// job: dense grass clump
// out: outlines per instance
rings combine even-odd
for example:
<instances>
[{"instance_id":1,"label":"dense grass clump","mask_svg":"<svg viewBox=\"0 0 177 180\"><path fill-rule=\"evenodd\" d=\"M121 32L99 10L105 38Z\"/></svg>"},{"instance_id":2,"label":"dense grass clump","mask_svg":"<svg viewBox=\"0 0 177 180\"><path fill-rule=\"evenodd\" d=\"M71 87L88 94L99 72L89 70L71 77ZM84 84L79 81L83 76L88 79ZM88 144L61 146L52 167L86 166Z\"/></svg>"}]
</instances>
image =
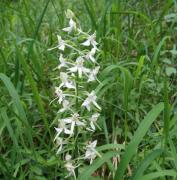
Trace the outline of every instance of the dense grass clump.
<instances>
[{"instance_id":1,"label":"dense grass clump","mask_svg":"<svg viewBox=\"0 0 177 180\"><path fill-rule=\"evenodd\" d=\"M79 180L93 179L112 179L119 180L128 179L132 180L173 179L177 178L177 96L177 74L176 70L177 54L176 44L177 32L177 0L156 1L144 0L140 1L134 0L59 0L2 1L0 3L0 179L56 179L75 178ZM57 34L64 39L69 40L69 44L76 48L81 49L84 53L90 51L88 47L79 46L75 41L82 43L87 37L95 32L98 51L94 54L97 61L95 65L99 70L96 83L88 84L86 80L72 76L78 84L77 89L85 88L81 99L86 98L85 90L94 90L100 108L96 107L99 112L99 118L95 125L95 131L90 133L77 129L72 132L78 132L70 140L66 148L56 154L58 148L54 139L56 135L54 128L61 116L65 118L68 114L59 114L60 105L55 100L55 88L60 82L59 77L61 70L55 70L59 63L58 58L61 52L57 50L49 51L47 50L57 45ZM63 32L63 28L68 26L68 19L65 12L70 8L75 14L73 19L76 23L85 33L76 36ZM91 164L83 155L91 141L97 140L96 153ZM74 168L74 176L67 171L66 163L72 163L65 156L72 153ZM81 110L82 103L76 98L74 111L81 112L84 117L88 115L85 110ZM70 60L76 58L76 52L72 49L64 53ZM77 90L74 96L78 97ZM91 68L90 63L87 68Z\"/></svg>"}]
</instances>

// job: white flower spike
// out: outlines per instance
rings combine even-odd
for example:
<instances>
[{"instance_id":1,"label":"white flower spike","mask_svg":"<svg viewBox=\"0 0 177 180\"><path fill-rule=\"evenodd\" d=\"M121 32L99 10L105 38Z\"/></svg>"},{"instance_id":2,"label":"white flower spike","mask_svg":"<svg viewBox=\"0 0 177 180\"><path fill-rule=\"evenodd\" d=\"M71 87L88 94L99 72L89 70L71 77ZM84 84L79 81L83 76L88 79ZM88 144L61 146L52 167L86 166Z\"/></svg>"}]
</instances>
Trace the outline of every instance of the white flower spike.
<instances>
[{"instance_id":1,"label":"white flower spike","mask_svg":"<svg viewBox=\"0 0 177 180\"><path fill-rule=\"evenodd\" d=\"M97 98L96 93L92 89L91 83L88 84L87 82L98 81L97 76L100 67L97 64L95 56L99 50L97 47L98 43L96 41L96 33L90 35L87 33L82 31L81 27L77 26L74 14L71 10L67 10L66 15L69 22L69 26L62 29L70 35L64 37L70 38L65 40L59 35L57 36L58 44L54 47L48 50L58 49L60 54L59 55L59 63L56 69L59 69L59 77L53 79L60 80L60 84L55 87L55 93L57 97L53 101L58 100L60 110L59 108L58 113L61 118L58 122L58 124L55 128L56 134L54 140L56 144L57 150L57 154L61 154L60 159L65 155L64 166L68 174L66 178L70 176L76 180L75 170L79 165L75 166L75 162L80 163L81 157L78 157L78 152L82 152L83 148L81 143L77 148L79 149L70 149L71 147L75 147L74 142L77 137L78 143L84 139L79 136L82 133L91 138L93 132L100 126L96 123L100 115L98 112L102 109L97 103ZM96 151L97 140L91 142L86 146L84 158L90 161L90 165L96 157L101 155ZM75 160L72 160L72 157L68 154L67 150L72 151ZM85 40L81 44L80 40L85 36ZM90 93L85 94L86 88ZM83 101L83 98L85 95L87 96ZM68 146L69 141L72 143ZM65 48L67 48L67 52L65 52ZM82 117L78 115L82 113ZM82 118L83 116L85 120ZM86 109L87 111L83 110Z\"/></svg>"}]
</instances>

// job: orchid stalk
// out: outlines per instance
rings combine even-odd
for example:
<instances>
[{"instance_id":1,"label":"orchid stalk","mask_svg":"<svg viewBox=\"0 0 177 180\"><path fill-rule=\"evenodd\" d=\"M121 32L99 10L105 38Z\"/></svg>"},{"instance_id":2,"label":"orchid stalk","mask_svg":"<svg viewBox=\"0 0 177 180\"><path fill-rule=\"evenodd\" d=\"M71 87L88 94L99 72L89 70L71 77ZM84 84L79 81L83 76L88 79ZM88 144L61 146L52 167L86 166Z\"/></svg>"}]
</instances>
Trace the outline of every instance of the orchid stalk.
<instances>
[{"instance_id":1,"label":"orchid stalk","mask_svg":"<svg viewBox=\"0 0 177 180\"><path fill-rule=\"evenodd\" d=\"M80 164L84 163L84 161L89 161L91 164L99 154L96 150L97 140L92 141L91 134L95 132L98 126L97 121L99 119L101 108L97 101L97 96L94 89L90 89L91 85L93 81L99 82L97 78L97 75L99 71L99 67L95 57L99 50L97 46L98 44L96 41L96 32L91 35L87 33L82 31L80 27L78 27L74 14L71 10L67 10L66 16L69 20L69 26L63 29L64 33L68 33L67 38L69 39L65 40L59 35L57 35L58 45L54 47L49 49L50 50L58 49L59 53L59 62L57 70L59 70L60 74L59 78L60 82L56 88L55 86L55 91L56 97L54 101L55 103L57 99L59 108L58 112L60 117L57 126L55 127L56 135L54 139L57 148L57 154L73 154L64 160L66 162L64 166L68 172L68 176L73 176L75 179L77 175L74 170L78 168L78 165L74 166L73 164L74 162ZM90 137L90 139L86 139L87 142L83 144L79 139L78 135L82 133ZM74 149L67 151L68 147L72 145L74 141ZM83 158L79 158L79 154L82 154ZM80 162L80 159L83 159L83 162ZM85 152L83 155L83 149ZM77 144L81 144L80 146Z\"/></svg>"}]
</instances>

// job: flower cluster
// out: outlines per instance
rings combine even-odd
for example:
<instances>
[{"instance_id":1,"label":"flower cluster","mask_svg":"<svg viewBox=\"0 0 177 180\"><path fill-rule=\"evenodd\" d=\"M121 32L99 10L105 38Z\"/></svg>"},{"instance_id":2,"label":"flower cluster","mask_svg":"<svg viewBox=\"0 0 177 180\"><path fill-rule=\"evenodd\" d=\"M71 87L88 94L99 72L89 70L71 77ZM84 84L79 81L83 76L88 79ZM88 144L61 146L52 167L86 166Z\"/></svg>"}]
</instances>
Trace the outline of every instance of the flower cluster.
<instances>
[{"instance_id":1,"label":"flower cluster","mask_svg":"<svg viewBox=\"0 0 177 180\"><path fill-rule=\"evenodd\" d=\"M97 46L98 44L96 41L96 34L89 35L88 33L82 31L77 25L74 15L69 9L66 14L67 18L69 18L69 26L62 30L68 34L64 35L69 38L65 41L61 36L57 36L58 41L58 45L48 50L59 49L59 64L57 68L60 72L59 75L60 83L55 89L56 98L60 107L58 112L60 117L58 120L58 124L55 128L56 132L56 135L54 139L58 148L57 154L66 152L68 144L72 144L73 138L77 142L79 142L78 138L78 134L81 133L87 134L91 137L90 135L95 131L98 126L97 121L100 115L99 112L101 109L97 102L97 98L96 93L92 88L90 91L91 82L98 81L97 76L100 67L99 67L95 57L96 54L99 50ZM83 147L81 151L85 150L85 154L83 159L89 160L91 164L98 154L96 150L97 140L94 140L93 142L86 140L88 143ZM75 168L72 163L73 161L71 156L68 151L65 157L65 167L69 174L70 175L76 176L74 170ZM77 159L77 158L74 154L74 158Z\"/></svg>"}]
</instances>

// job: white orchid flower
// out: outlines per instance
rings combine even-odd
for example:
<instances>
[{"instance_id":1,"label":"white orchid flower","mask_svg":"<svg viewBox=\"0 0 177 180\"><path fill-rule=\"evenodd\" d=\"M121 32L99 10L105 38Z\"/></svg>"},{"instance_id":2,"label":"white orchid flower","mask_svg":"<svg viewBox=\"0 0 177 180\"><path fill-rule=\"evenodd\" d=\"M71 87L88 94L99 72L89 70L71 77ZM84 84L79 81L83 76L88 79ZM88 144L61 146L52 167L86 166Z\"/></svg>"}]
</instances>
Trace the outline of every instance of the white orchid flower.
<instances>
[{"instance_id":1,"label":"white orchid flower","mask_svg":"<svg viewBox=\"0 0 177 180\"><path fill-rule=\"evenodd\" d=\"M94 57L94 56L96 52L96 48L92 48L91 51L88 52L85 57L87 60L91 60L94 64L96 61Z\"/></svg>"},{"instance_id":2,"label":"white orchid flower","mask_svg":"<svg viewBox=\"0 0 177 180\"><path fill-rule=\"evenodd\" d=\"M81 44L84 46L88 46L92 45L96 50L98 48L96 47L98 43L95 41L96 37L96 34L95 33L93 34L89 36L88 36L86 41Z\"/></svg>"},{"instance_id":3,"label":"white orchid flower","mask_svg":"<svg viewBox=\"0 0 177 180\"><path fill-rule=\"evenodd\" d=\"M57 35L58 43L59 44L55 47L48 49L49 51L57 48L60 50L64 51L66 45L65 41L60 37L62 36Z\"/></svg>"},{"instance_id":4,"label":"white orchid flower","mask_svg":"<svg viewBox=\"0 0 177 180\"><path fill-rule=\"evenodd\" d=\"M96 140L92 142L89 142L89 145L86 146L86 151L84 159L86 159L90 160L90 164L92 164L93 160L96 158L97 154L96 148L97 142L97 140Z\"/></svg>"},{"instance_id":5,"label":"white orchid flower","mask_svg":"<svg viewBox=\"0 0 177 180\"><path fill-rule=\"evenodd\" d=\"M68 64L63 56L63 54L60 54L59 60L60 64L58 65L58 69L61 69L63 67L68 67L68 65L66 64Z\"/></svg>"},{"instance_id":6,"label":"white orchid flower","mask_svg":"<svg viewBox=\"0 0 177 180\"><path fill-rule=\"evenodd\" d=\"M56 139L56 143L58 147L57 153L55 154L57 154L62 151L64 143L65 144L67 144L67 142L62 139L64 138L58 137Z\"/></svg>"},{"instance_id":7,"label":"white orchid flower","mask_svg":"<svg viewBox=\"0 0 177 180\"><path fill-rule=\"evenodd\" d=\"M101 110L101 108L97 103L96 101L97 97L98 96L96 96L94 91L90 92L92 93L87 93L87 97L83 103L82 106L86 107L89 112L91 109L91 104L92 104L97 107L97 108Z\"/></svg>"},{"instance_id":8,"label":"white orchid flower","mask_svg":"<svg viewBox=\"0 0 177 180\"><path fill-rule=\"evenodd\" d=\"M70 135L73 133L71 131L67 129L66 123L62 120L60 120L57 129L55 126L56 133L57 133L54 139L54 141L58 138L61 133L64 132L66 134Z\"/></svg>"},{"instance_id":9,"label":"white orchid flower","mask_svg":"<svg viewBox=\"0 0 177 180\"><path fill-rule=\"evenodd\" d=\"M58 98L58 101L60 105L61 103L65 98L65 95L61 89L59 88L61 87L55 87L55 92Z\"/></svg>"},{"instance_id":10,"label":"white orchid flower","mask_svg":"<svg viewBox=\"0 0 177 180\"><path fill-rule=\"evenodd\" d=\"M96 125L96 121L97 121L100 115L99 113L96 113L92 115L91 118L89 118L91 128L93 128L90 130L95 131L96 130L95 125Z\"/></svg>"},{"instance_id":11,"label":"white orchid flower","mask_svg":"<svg viewBox=\"0 0 177 180\"><path fill-rule=\"evenodd\" d=\"M68 124L71 124L71 130L70 130L73 135L74 131L75 126L84 126L85 124L85 123L80 121L80 117L79 114L75 113L73 114L71 115L73 116L63 119L64 122Z\"/></svg>"},{"instance_id":12,"label":"white orchid flower","mask_svg":"<svg viewBox=\"0 0 177 180\"><path fill-rule=\"evenodd\" d=\"M69 174L64 178L67 178L71 176L74 176L74 179L76 180L75 169L77 167L74 167L71 161L71 157L68 153L65 157L66 162L65 167Z\"/></svg>"},{"instance_id":13,"label":"white orchid flower","mask_svg":"<svg viewBox=\"0 0 177 180\"><path fill-rule=\"evenodd\" d=\"M69 80L69 77L67 73L61 72L60 75L60 80L62 81L59 87L62 88L60 87L65 87L69 89L75 89L75 85L73 81Z\"/></svg>"},{"instance_id":14,"label":"white orchid flower","mask_svg":"<svg viewBox=\"0 0 177 180\"><path fill-rule=\"evenodd\" d=\"M76 23L74 22L72 18L71 18L69 22L69 27L63 28L63 31L68 32L68 34L73 33L71 32L75 31L76 27Z\"/></svg>"},{"instance_id":15,"label":"white orchid flower","mask_svg":"<svg viewBox=\"0 0 177 180\"><path fill-rule=\"evenodd\" d=\"M62 103L63 107L64 108L62 108L58 111L61 113L65 111L70 110L70 107L71 105L69 101L65 99L65 101L64 99Z\"/></svg>"},{"instance_id":16,"label":"white orchid flower","mask_svg":"<svg viewBox=\"0 0 177 180\"><path fill-rule=\"evenodd\" d=\"M57 35L58 43L58 47L57 45L58 49L59 49L63 51L64 51L66 45L65 41L60 37L62 36Z\"/></svg>"},{"instance_id":17,"label":"white orchid flower","mask_svg":"<svg viewBox=\"0 0 177 180\"><path fill-rule=\"evenodd\" d=\"M97 77L96 77L100 68L100 66L95 67L94 69L90 70L88 77L88 82L89 82L93 81L97 79Z\"/></svg>"},{"instance_id":18,"label":"white orchid flower","mask_svg":"<svg viewBox=\"0 0 177 180\"><path fill-rule=\"evenodd\" d=\"M69 71L72 73L73 72L78 72L79 78L81 78L83 73L84 73L84 74L89 72L89 69L85 68L83 64L84 64L84 60L80 55L76 60L76 62L74 66L70 68L69 67Z\"/></svg>"}]
</instances>

